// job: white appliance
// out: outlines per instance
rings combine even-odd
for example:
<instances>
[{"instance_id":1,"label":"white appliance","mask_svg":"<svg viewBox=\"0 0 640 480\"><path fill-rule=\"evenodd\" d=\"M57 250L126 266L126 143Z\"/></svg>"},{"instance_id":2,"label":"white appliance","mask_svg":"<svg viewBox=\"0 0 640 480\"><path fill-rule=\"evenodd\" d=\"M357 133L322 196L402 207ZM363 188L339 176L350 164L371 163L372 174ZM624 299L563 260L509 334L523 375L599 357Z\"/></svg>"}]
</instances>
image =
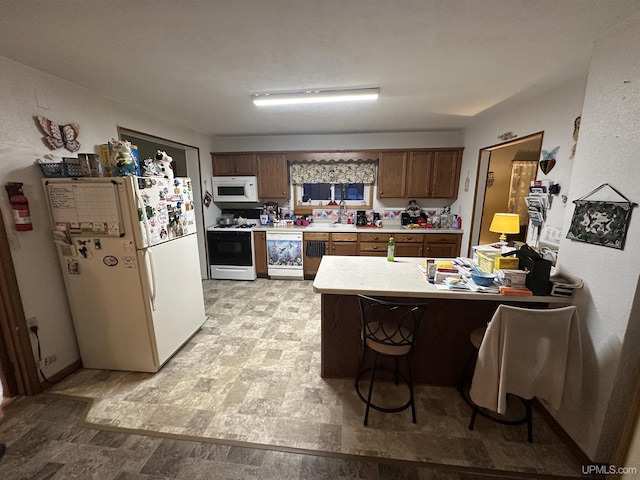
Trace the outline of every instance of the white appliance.
<instances>
[{"instance_id":1,"label":"white appliance","mask_svg":"<svg viewBox=\"0 0 640 480\"><path fill-rule=\"evenodd\" d=\"M212 180L214 202L258 202L257 181L257 176L239 176L237 177L213 177Z\"/></svg>"},{"instance_id":2,"label":"white appliance","mask_svg":"<svg viewBox=\"0 0 640 480\"><path fill-rule=\"evenodd\" d=\"M303 279L303 236L302 232L272 233L268 231L266 235L268 274L270 278L280 278Z\"/></svg>"},{"instance_id":3,"label":"white appliance","mask_svg":"<svg viewBox=\"0 0 640 480\"><path fill-rule=\"evenodd\" d=\"M162 178L114 177L110 178L77 178L43 179L59 257L83 364L87 368L156 372L206 321L197 243L195 215L190 178L177 178L171 181Z\"/></svg>"},{"instance_id":4,"label":"white appliance","mask_svg":"<svg viewBox=\"0 0 640 480\"><path fill-rule=\"evenodd\" d=\"M227 227L215 225L207 228L207 246L209 255L210 271L210 278L215 279L246 280L252 281L257 279L256 267L254 257L254 237L251 227L255 224L247 224L240 226L236 225Z\"/></svg>"}]
</instances>

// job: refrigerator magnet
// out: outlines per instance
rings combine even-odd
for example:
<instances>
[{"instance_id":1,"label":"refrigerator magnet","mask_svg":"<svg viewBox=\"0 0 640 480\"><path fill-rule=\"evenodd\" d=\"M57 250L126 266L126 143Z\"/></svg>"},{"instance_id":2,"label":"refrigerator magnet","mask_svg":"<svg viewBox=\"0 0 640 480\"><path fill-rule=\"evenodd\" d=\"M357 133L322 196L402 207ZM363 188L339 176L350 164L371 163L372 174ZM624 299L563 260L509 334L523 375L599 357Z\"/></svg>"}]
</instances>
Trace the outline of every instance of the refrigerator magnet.
<instances>
[{"instance_id":1,"label":"refrigerator magnet","mask_svg":"<svg viewBox=\"0 0 640 480\"><path fill-rule=\"evenodd\" d=\"M77 260L73 259L67 259L67 270L70 275L77 275L80 273L79 270L79 265Z\"/></svg>"},{"instance_id":2,"label":"refrigerator magnet","mask_svg":"<svg viewBox=\"0 0 640 480\"><path fill-rule=\"evenodd\" d=\"M112 267L117 265L118 263L118 259L114 256L108 255L103 258L103 263L107 266Z\"/></svg>"},{"instance_id":3,"label":"refrigerator magnet","mask_svg":"<svg viewBox=\"0 0 640 480\"><path fill-rule=\"evenodd\" d=\"M135 268L135 257L131 256L124 256L126 257L122 257L123 261L124 268Z\"/></svg>"}]
</instances>

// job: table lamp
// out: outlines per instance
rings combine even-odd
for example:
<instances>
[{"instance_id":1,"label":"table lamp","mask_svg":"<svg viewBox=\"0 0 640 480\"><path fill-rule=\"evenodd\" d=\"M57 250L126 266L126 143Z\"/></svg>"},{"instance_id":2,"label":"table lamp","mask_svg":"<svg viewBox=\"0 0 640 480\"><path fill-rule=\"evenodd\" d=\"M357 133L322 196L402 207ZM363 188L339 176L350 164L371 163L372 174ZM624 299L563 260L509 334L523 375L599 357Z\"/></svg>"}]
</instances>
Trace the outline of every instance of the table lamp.
<instances>
[{"instance_id":1,"label":"table lamp","mask_svg":"<svg viewBox=\"0 0 640 480\"><path fill-rule=\"evenodd\" d=\"M499 213L495 213L490 226L489 231L499 233L501 234L499 238L500 242L506 243L507 238L505 234L515 234L520 232L520 223L518 214Z\"/></svg>"}]
</instances>

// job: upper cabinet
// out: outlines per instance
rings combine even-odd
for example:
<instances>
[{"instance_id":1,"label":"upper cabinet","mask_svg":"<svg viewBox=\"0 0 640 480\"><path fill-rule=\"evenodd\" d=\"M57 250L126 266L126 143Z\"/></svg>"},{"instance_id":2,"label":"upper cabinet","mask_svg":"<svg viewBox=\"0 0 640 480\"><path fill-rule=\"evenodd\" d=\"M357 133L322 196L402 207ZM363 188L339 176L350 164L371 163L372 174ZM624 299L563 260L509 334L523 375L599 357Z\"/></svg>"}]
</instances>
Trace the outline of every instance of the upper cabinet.
<instances>
[{"instance_id":1,"label":"upper cabinet","mask_svg":"<svg viewBox=\"0 0 640 480\"><path fill-rule=\"evenodd\" d=\"M403 152L381 153L378 174L378 198L457 198L461 164L462 149L449 149L447 150L420 150Z\"/></svg>"},{"instance_id":2,"label":"upper cabinet","mask_svg":"<svg viewBox=\"0 0 640 480\"><path fill-rule=\"evenodd\" d=\"M213 176L251 176L256 175L256 155L248 154L231 154L217 155L212 153L213 171Z\"/></svg>"},{"instance_id":3,"label":"upper cabinet","mask_svg":"<svg viewBox=\"0 0 640 480\"><path fill-rule=\"evenodd\" d=\"M258 154L256 157L258 184L258 196L262 199L285 198L289 198L289 183L286 154Z\"/></svg>"},{"instance_id":4,"label":"upper cabinet","mask_svg":"<svg viewBox=\"0 0 640 480\"><path fill-rule=\"evenodd\" d=\"M407 166L407 152L380 152L379 157L378 175L377 177L378 187L377 198L402 198L406 197L406 190L405 186L406 182Z\"/></svg>"}]
</instances>

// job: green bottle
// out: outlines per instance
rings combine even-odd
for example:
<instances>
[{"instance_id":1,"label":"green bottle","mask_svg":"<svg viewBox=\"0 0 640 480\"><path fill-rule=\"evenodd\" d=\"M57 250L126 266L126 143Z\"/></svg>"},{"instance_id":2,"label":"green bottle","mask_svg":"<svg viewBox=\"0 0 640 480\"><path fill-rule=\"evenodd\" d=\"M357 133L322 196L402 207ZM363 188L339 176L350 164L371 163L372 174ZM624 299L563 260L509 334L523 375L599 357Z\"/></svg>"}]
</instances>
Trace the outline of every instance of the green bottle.
<instances>
[{"instance_id":1,"label":"green bottle","mask_svg":"<svg viewBox=\"0 0 640 480\"><path fill-rule=\"evenodd\" d=\"M394 256L395 244L393 236L390 236L388 244L387 253L387 260L390 262L394 262Z\"/></svg>"}]
</instances>

